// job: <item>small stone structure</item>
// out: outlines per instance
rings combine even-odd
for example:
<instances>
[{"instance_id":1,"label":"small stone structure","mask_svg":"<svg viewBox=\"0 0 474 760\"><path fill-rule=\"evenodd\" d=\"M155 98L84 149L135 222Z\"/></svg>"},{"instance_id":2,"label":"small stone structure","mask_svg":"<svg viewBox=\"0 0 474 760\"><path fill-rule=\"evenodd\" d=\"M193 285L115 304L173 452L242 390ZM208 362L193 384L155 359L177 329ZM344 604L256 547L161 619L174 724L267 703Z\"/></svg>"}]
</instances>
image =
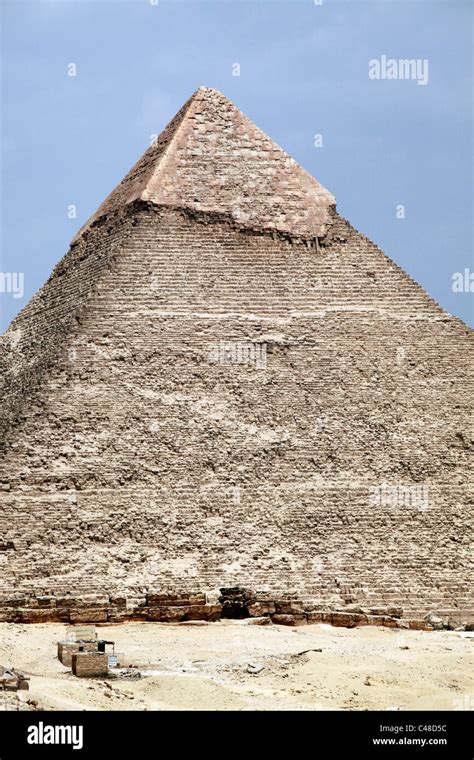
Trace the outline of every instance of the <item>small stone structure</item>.
<instances>
[{"instance_id":1,"label":"small stone structure","mask_svg":"<svg viewBox=\"0 0 474 760\"><path fill-rule=\"evenodd\" d=\"M80 641L74 642L60 641L57 643L58 653L57 655L59 660L63 665L71 667L72 665L72 655L84 652L89 653L93 653L98 652L98 641Z\"/></svg>"},{"instance_id":2,"label":"small stone structure","mask_svg":"<svg viewBox=\"0 0 474 760\"><path fill-rule=\"evenodd\" d=\"M80 652L72 655L72 671L75 676L80 677L90 677L107 675L108 671L108 654L101 652Z\"/></svg>"},{"instance_id":3,"label":"small stone structure","mask_svg":"<svg viewBox=\"0 0 474 760\"><path fill-rule=\"evenodd\" d=\"M115 654L115 642L97 638L97 634L94 626L73 626L66 629L66 639L57 642L57 655L60 662L66 666L72 667L72 659L74 654L85 653L106 653L106 646L112 646L112 654Z\"/></svg>"}]
</instances>

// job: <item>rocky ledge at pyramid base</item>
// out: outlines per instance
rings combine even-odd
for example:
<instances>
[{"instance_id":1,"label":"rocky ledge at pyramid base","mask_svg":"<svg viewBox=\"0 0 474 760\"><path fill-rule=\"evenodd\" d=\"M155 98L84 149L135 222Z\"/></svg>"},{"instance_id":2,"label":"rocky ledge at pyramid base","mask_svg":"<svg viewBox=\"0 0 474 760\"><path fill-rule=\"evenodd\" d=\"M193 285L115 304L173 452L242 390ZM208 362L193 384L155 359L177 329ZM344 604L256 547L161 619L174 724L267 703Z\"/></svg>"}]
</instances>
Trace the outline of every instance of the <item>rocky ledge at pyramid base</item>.
<instances>
[{"instance_id":1,"label":"rocky ledge at pyramid base","mask_svg":"<svg viewBox=\"0 0 474 760\"><path fill-rule=\"evenodd\" d=\"M215 619L242 614L289 624L316 622L426 626L473 623L473 500L468 485L472 438L472 330L444 311L382 251L335 212L335 199L221 95L206 88L198 91L79 233L49 279L11 324L1 341L0 619L22 622Z\"/></svg>"},{"instance_id":2,"label":"rocky ledge at pyramid base","mask_svg":"<svg viewBox=\"0 0 474 760\"><path fill-rule=\"evenodd\" d=\"M3 598L0 603L0 622L33 623L62 622L71 624L88 623L123 623L129 621L175 623L197 621L210 623L225 619L246 619L254 625L277 624L291 626L321 623L350 628L369 625L388 627L404 630L474 630L474 622L463 622L457 613L440 616L430 612L422 618L415 617L413 612L406 615L401 607L367 607L354 604L338 604L333 600L332 604L310 600L304 600L291 593L275 599L273 594L236 587L205 593L190 591L186 592L148 593L142 596L112 597L93 595L89 598L68 596L63 598L51 596Z\"/></svg>"}]
</instances>

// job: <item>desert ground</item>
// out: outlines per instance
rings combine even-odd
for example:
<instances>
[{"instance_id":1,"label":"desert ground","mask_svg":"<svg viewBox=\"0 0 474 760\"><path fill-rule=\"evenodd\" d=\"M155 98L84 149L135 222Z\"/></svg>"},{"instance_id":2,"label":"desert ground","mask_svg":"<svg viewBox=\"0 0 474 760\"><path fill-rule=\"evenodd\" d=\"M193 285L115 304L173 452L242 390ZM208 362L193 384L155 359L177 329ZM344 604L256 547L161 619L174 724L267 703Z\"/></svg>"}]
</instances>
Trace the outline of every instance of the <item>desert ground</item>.
<instances>
[{"instance_id":1,"label":"desert ground","mask_svg":"<svg viewBox=\"0 0 474 760\"><path fill-rule=\"evenodd\" d=\"M116 651L125 655L125 664L138 667L142 676L133 678L118 674L94 679L77 678L56 659L57 641L64 638L65 626L60 624L26 625L0 623L0 664L14 666L30 675L30 689L12 694L0 693L0 708L11 709L20 701L20 709L69 710L356 710L459 710L474 709L474 633L405 631L380 627L336 628L326 625L311 625L294 628L277 625L255 625L245 620L195 624L131 623L99 626L97 630L99 637L116 641Z\"/></svg>"}]
</instances>

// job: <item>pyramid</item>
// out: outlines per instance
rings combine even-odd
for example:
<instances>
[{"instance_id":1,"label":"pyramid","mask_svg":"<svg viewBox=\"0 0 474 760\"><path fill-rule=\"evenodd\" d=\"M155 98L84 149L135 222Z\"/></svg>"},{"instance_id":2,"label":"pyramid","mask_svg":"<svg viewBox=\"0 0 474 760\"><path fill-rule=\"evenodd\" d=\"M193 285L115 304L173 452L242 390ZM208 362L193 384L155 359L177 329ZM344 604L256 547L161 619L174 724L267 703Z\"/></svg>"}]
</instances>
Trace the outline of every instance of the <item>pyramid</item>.
<instances>
[{"instance_id":1,"label":"pyramid","mask_svg":"<svg viewBox=\"0 0 474 760\"><path fill-rule=\"evenodd\" d=\"M2 399L1 430L0 619L29 622L49 620L86 621L215 619L223 615L271 615L276 622L397 620L401 615L419 623L430 611L454 623L472 619L472 500L467 483L472 440L469 425L472 393L471 330L441 308L383 252L337 213L335 198L215 89L200 88L76 235L69 250L1 339Z\"/></svg>"}]
</instances>

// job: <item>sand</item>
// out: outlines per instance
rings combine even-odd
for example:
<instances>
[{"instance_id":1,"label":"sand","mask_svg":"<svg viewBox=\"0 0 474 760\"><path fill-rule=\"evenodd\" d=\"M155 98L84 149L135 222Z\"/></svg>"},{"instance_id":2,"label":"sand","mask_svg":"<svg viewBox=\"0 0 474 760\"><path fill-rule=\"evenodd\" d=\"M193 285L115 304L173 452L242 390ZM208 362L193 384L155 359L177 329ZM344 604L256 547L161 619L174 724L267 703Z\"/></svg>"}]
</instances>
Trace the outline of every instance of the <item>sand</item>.
<instances>
[{"instance_id":1,"label":"sand","mask_svg":"<svg viewBox=\"0 0 474 760\"><path fill-rule=\"evenodd\" d=\"M29 702L30 709L61 710L286 710L290 709L331 710L417 709L436 710L474 709L473 665L474 637L473 633L404 631L389 628L363 627L354 629L336 628L326 625L310 625L296 628L274 625L256 625L243 621L222 621L208 624L132 623L97 626L99 637L116 641L116 652L125 653L126 664L140 667L143 677L136 679L117 677L79 679L58 661L56 642L64 637L66 627L60 624L25 625L0 623L0 664L15 666L30 675L30 690L11 697L0 694L0 707L7 710L13 699ZM259 672L249 673L249 665Z\"/></svg>"}]
</instances>

